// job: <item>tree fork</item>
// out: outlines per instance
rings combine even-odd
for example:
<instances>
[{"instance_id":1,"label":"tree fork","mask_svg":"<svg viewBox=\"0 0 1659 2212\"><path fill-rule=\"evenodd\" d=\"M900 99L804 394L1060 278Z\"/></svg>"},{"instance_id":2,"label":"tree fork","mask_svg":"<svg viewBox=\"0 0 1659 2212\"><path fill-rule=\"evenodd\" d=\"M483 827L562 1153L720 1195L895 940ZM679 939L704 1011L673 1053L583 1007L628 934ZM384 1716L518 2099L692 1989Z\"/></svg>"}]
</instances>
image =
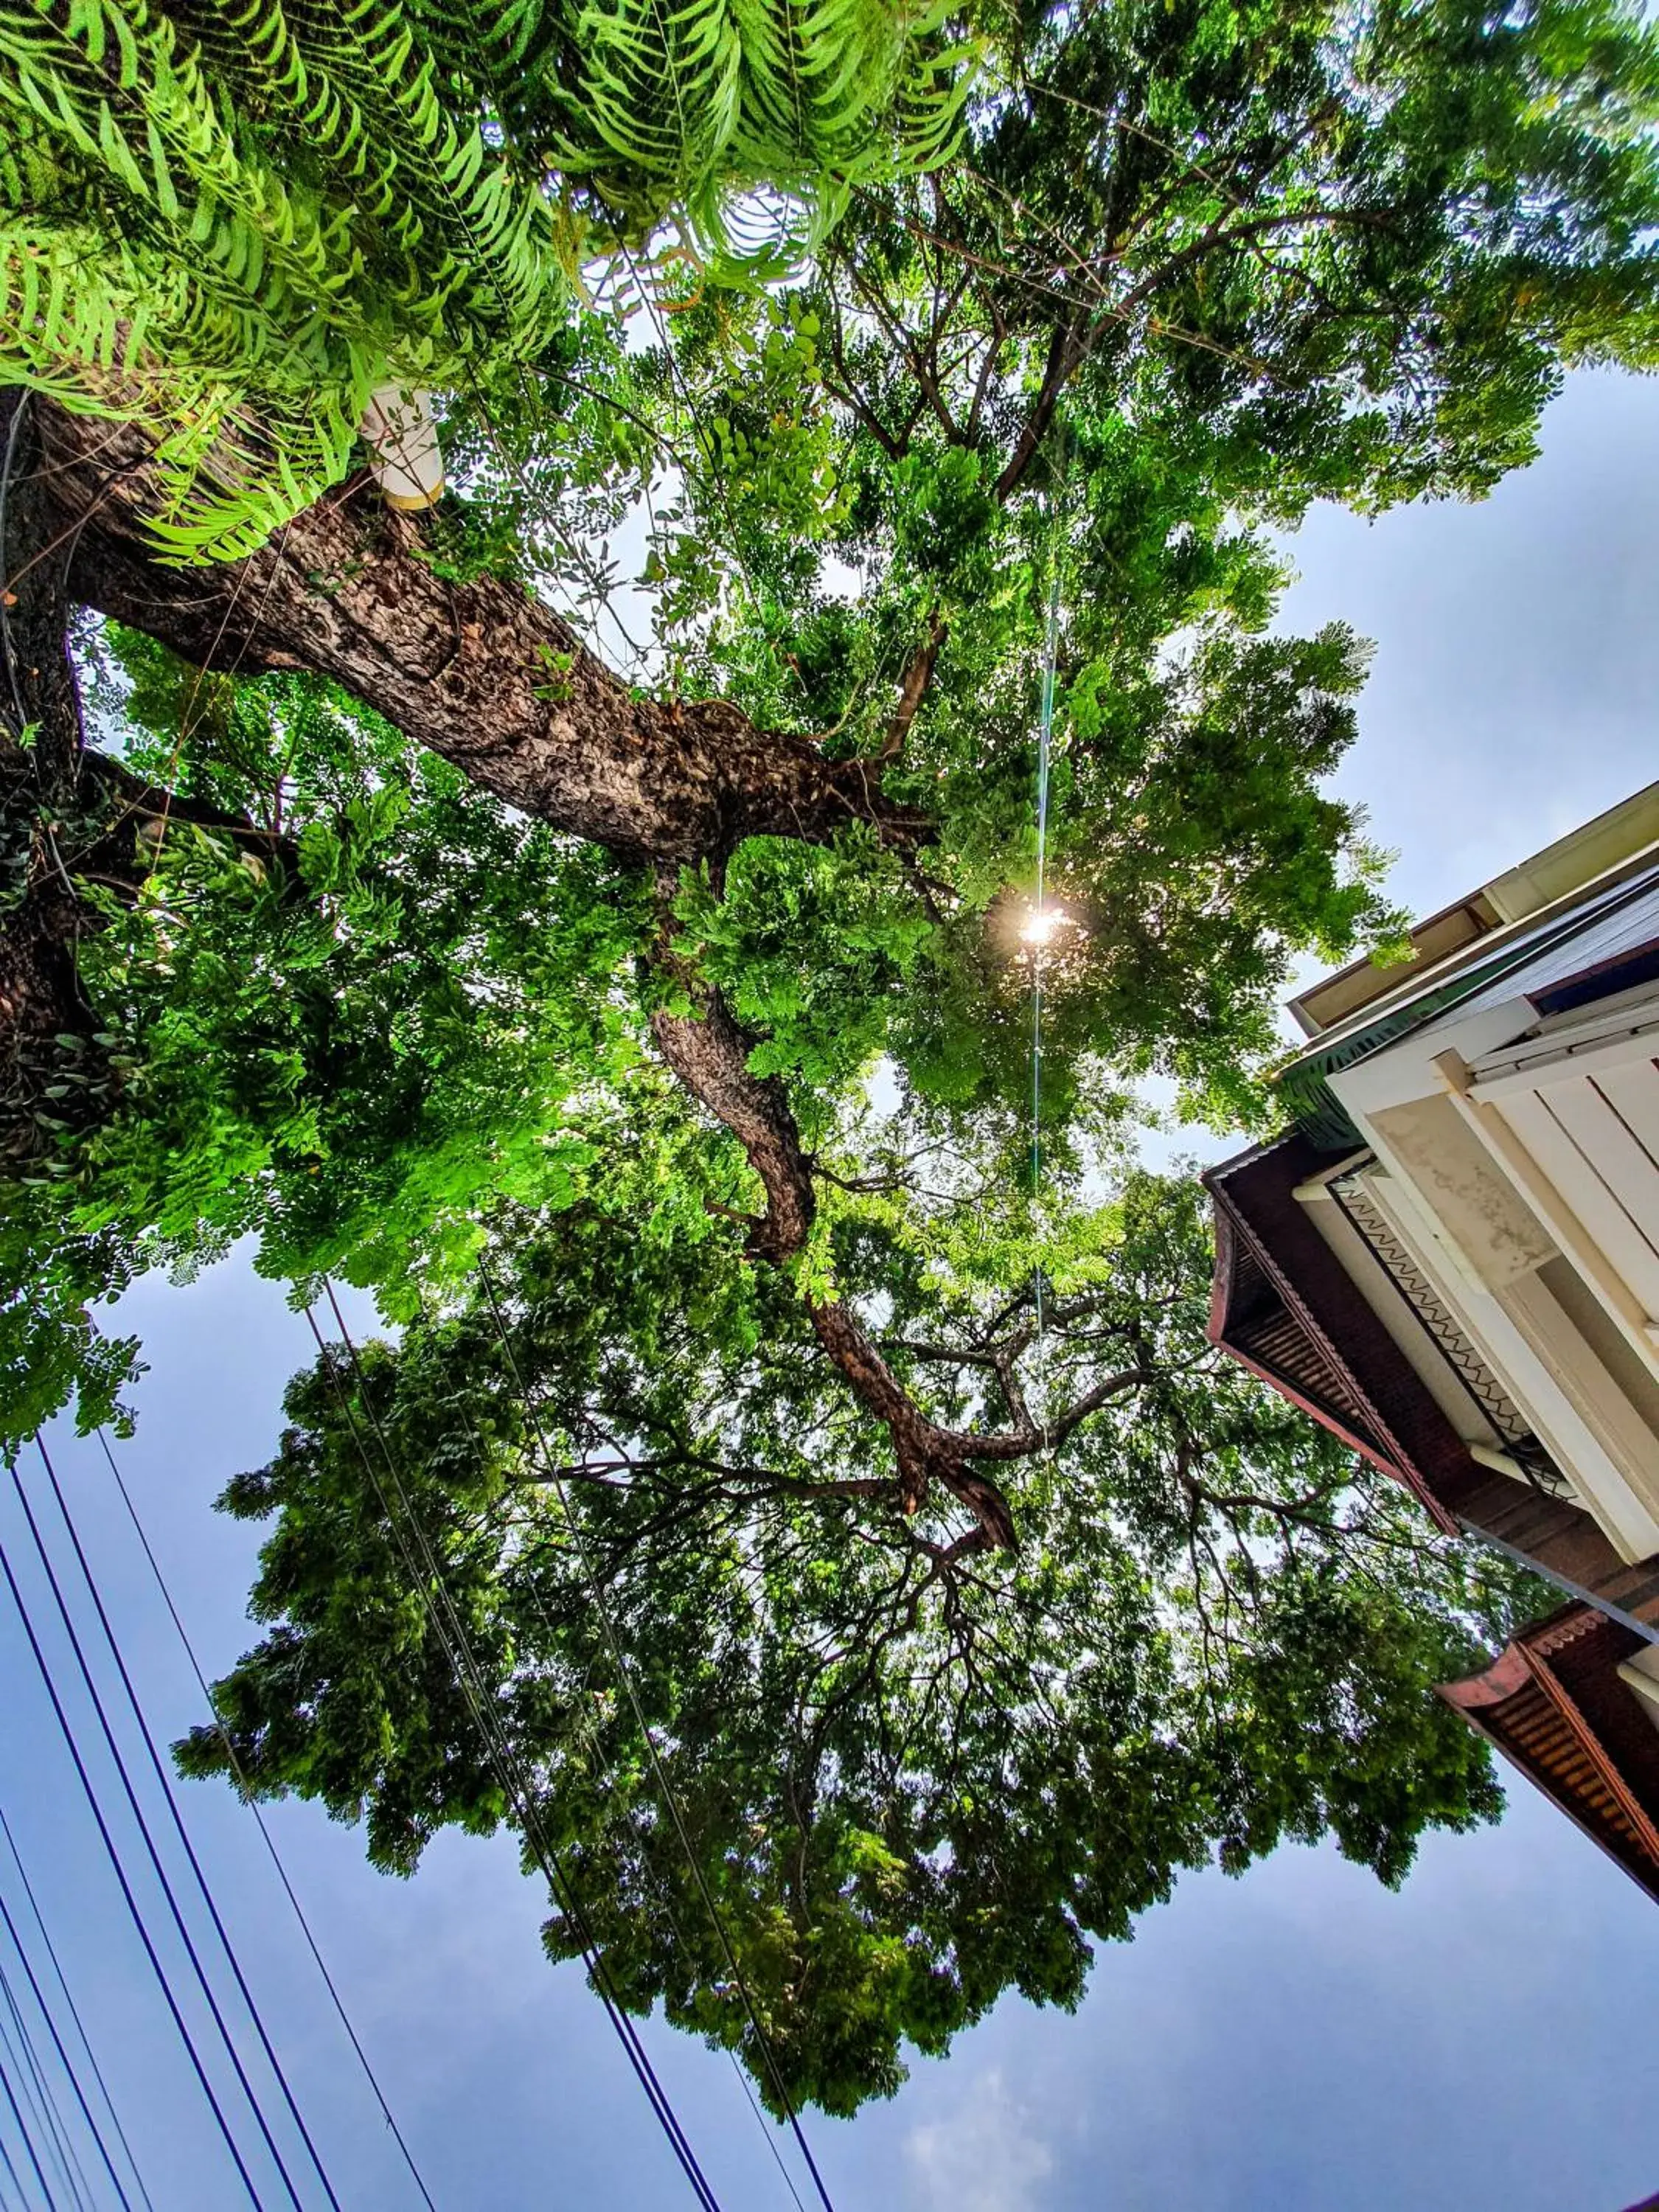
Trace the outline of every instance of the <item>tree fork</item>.
<instances>
[{"instance_id":1,"label":"tree fork","mask_svg":"<svg viewBox=\"0 0 1659 2212\"><path fill-rule=\"evenodd\" d=\"M672 1073L738 1139L767 1194L767 1212L750 1227L750 1252L771 1264L781 1264L803 1249L817 1212L811 1168L783 1087L775 1079L757 1079L748 1068L749 1039L717 994L708 994L701 1012L682 1016L659 1012L653 1019L653 1034ZM989 1546L1013 1550L1018 1540L1011 1510L999 1486L969 1466L977 1440L942 1430L923 1413L845 1303L807 1297L807 1310L820 1345L862 1405L890 1430L897 1463L897 1501L907 1516L918 1511L935 1480L972 1512Z\"/></svg>"},{"instance_id":2,"label":"tree fork","mask_svg":"<svg viewBox=\"0 0 1659 2212\"><path fill-rule=\"evenodd\" d=\"M424 560L417 526L350 486L313 506L244 562L193 571L164 566L147 544L142 519L155 496L144 434L41 406L43 508L70 555L66 586L72 598L155 637L198 667L245 670L304 669L331 679L483 787L532 816L669 874L678 865L722 862L747 836L769 834L825 842L849 823L863 822L908 853L919 844L926 821L885 799L878 763L825 761L810 739L761 731L727 702L666 703L635 696L556 616L520 588L495 577L452 584ZM715 994L698 1018L657 1014L653 1033L672 1071L738 1139L767 1191L768 1210L750 1240L757 1256L780 1264L804 1249L816 1211L811 1170L782 1086L749 1072L749 1041ZM929 1422L843 1304L807 1301L824 1352L894 1439L901 1506L914 1514L935 1480L969 1509L989 1544L1012 1548L1012 1516L998 1485L969 1468L973 1445Z\"/></svg>"}]
</instances>

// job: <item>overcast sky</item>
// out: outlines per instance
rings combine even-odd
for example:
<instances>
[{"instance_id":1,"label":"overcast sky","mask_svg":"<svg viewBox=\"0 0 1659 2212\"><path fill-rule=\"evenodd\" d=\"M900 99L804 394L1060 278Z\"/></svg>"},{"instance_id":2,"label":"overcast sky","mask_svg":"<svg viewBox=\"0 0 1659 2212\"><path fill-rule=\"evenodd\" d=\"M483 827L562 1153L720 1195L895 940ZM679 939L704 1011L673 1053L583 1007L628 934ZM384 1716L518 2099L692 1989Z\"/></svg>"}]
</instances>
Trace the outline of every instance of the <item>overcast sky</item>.
<instances>
[{"instance_id":1,"label":"overcast sky","mask_svg":"<svg viewBox=\"0 0 1659 2212\"><path fill-rule=\"evenodd\" d=\"M1041 2014L1012 1997L887 2105L810 2130L840 2212L1614 2212L1659 2185L1659 1909L1518 1781L1504 1824L1472 1838L1433 1839L1398 1896L1324 1850L1285 1850L1239 1881L1189 1877L1127 1946L1103 1951L1078 2015ZM1341 617L1378 641L1359 744L1340 780L1399 858L1396 895L1419 912L1443 904L1657 774L1659 385L1581 378L1547 418L1543 459L1480 507L1418 508L1371 524L1322 513L1301 533L1290 625ZM677 2206L690 2199L578 1969L546 1967L535 1941L544 1904L506 1846L446 1837L406 1885L369 1874L356 1835L297 1805L271 1815L296 1887L442 2210ZM234 1261L187 1290L143 1285L128 1303L152 1364L124 1465L206 1663L220 1670L252 1639L240 1610L252 1571L252 1534L207 1510L225 1475L269 1456L283 1376L305 1361L310 1340L276 1290ZM0 1604L0 1790L161 2212L218 2212L238 2198L106 1870L9 1608ZM185 1801L222 1905L348 2212L415 2204L244 1812L218 1788L187 1784ZM198 1697L91 1445L56 1442L128 1658L165 1737L201 1718ZM726 2212L790 2203L728 2062L653 2024L647 2039ZM10 1497L0 1500L0 1540L21 1559L20 1523Z\"/></svg>"}]
</instances>

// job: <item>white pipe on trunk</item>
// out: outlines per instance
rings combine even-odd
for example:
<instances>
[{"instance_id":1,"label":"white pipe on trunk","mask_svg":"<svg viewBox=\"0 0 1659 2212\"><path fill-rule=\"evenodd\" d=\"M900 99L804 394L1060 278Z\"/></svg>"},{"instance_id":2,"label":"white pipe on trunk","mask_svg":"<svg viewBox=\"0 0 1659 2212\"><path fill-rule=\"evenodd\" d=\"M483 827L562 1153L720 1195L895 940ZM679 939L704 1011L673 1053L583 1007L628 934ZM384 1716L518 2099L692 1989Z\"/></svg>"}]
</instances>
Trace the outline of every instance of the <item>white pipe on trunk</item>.
<instances>
[{"instance_id":1,"label":"white pipe on trunk","mask_svg":"<svg viewBox=\"0 0 1659 2212\"><path fill-rule=\"evenodd\" d=\"M390 384L375 388L363 418L361 433L370 451L370 470L389 506L402 511L418 511L434 505L443 494L445 484L442 454L427 393Z\"/></svg>"}]
</instances>

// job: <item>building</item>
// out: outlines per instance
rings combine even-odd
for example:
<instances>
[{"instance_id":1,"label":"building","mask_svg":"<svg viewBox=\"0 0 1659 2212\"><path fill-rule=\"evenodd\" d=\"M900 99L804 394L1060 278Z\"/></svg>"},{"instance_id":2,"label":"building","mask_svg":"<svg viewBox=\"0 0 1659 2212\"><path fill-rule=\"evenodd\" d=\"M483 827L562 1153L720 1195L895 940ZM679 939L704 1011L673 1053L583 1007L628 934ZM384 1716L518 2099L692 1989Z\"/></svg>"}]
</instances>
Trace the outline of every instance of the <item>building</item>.
<instances>
[{"instance_id":1,"label":"building","mask_svg":"<svg viewBox=\"0 0 1659 2212\"><path fill-rule=\"evenodd\" d=\"M1486 1672L1442 1693L1659 1900L1659 782L1414 929L1409 961L1389 968L1358 963L1306 991L1291 1009L1310 1042L1280 1075L1291 1131L1209 1170L1218 1249L1211 1334L1241 1361L1410 1489L1443 1528L1475 1533L1529 1563L1563 1592L1563 1609L1527 1630Z\"/></svg>"}]
</instances>

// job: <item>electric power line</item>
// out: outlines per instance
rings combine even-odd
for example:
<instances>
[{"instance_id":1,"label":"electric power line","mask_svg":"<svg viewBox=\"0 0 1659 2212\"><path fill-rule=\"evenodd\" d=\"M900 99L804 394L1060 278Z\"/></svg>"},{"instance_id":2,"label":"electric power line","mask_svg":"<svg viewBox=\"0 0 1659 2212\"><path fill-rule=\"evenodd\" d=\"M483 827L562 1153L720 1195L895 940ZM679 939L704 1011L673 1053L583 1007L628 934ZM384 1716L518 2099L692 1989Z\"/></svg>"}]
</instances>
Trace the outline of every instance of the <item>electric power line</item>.
<instances>
[{"instance_id":1,"label":"electric power line","mask_svg":"<svg viewBox=\"0 0 1659 2212\"><path fill-rule=\"evenodd\" d=\"M155 1738L124 1660L55 1469L42 1441L36 1442L61 1516L109 1650L180 1844L258 2040L332 2211L341 2212L340 2205L263 2021L182 1818L172 1778L157 1750Z\"/></svg>"},{"instance_id":2,"label":"electric power line","mask_svg":"<svg viewBox=\"0 0 1659 2212\"><path fill-rule=\"evenodd\" d=\"M25 2097L39 2118L52 2162L62 2177L76 2212L88 2212L85 2177L66 2129L56 2093L42 2064L31 2033L4 1966L0 1964L0 1993L21 2061L20 2076ZM0 2023L0 2033L7 2033Z\"/></svg>"},{"instance_id":3,"label":"electric power line","mask_svg":"<svg viewBox=\"0 0 1659 2212\"><path fill-rule=\"evenodd\" d=\"M64 1973L3 1806L0 1806L0 1833L15 1865L22 1889L77 2037L88 2059L91 2072L135 2182L146 2212L155 2212L143 2179ZM125 2211L129 2212L128 2202L118 2181L115 2185Z\"/></svg>"},{"instance_id":4,"label":"electric power line","mask_svg":"<svg viewBox=\"0 0 1659 2212\"><path fill-rule=\"evenodd\" d=\"M29 2212L26 2192L3 2136L0 2136L0 2167L9 2178L16 2197L18 2212Z\"/></svg>"},{"instance_id":5,"label":"electric power line","mask_svg":"<svg viewBox=\"0 0 1659 2212\"><path fill-rule=\"evenodd\" d=\"M25 2122L7 2060L10 2056L9 2041L0 2022L0 2084L16 2126L27 2159L40 2187L41 2197L48 2212L57 2212L52 2190L46 2179L36 2147Z\"/></svg>"},{"instance_id":6,"label":"electric power line","mask_svg":"<svg viewBox=\"0 0 1659 2212\"><path fill-rule=\"evenodd\" d=\"M124 2212L131 2212L131 2202L117 2173L100 2130L90 2107L77 2071L70 2058L34 1967L25 1948L3 1895L0 1893L0 1917L23 1968L36 2007L46 2023L64 2072L68 2078L84 2120L110 2179Z\"/></svg>"},{"instance_id":7,"label":"electric power line","mask_svg":"<svg viewBox=\"0 0 1659 2212\"><path fill-rule=\"evenodd\" d=\"M396 1468L374 1407L360 1360L330 1285L330 1299L356 1372L367 1411L411 1533L424 1556L426 1572L403 1534L374 1468L313 1315L308 1317L343 1414L411 1579L452 1667L505 1793L518 1805L526 1836L555 1898L576 1927L583 1960L655 2114L705 2212L716 2212L715 2201L666 2094L663 2091L637 2033L623 2011L579 1900L541 1826L533 1790L523 1765L491 1717L487 1694L463 1624L456 1612L437 1562ZM434 1589L450 1625L447 1630L431 1599Z\"/></svg>"},{"instance_id":8,"label":"electric power line","mask_svg":"<svg viewBox=\"0 0 1659 2212\"><path fill-rule=\"evenodd\" d=\"M526 1835L555 1897L576 1928L584 1961L652 2106L705 2212L718 2212L715 2200L635 2028L623 2010L577 1895L542 1828L532 1786L522 1763L493 1719L487 1694L465 1629L451 1600L444 1577L392 1459L356 1346L330 1283L326 1291L372 1425L411 1534L424 1558L425 1579L417 1553L411 1552L371 1461L312 1311L307 1313L341 1408L412 1581L448 1658L502 1786L519 1806ZM432 1601L433 1590L449 1621L447 1632Z\"/></svg>"},{"instance_id":9,"label":"electric power line","mask_svg":"<svg viewBox=\"0 0 1659 2212\"><path fill-rule=\"evenodd\" d=\"M777 2146L775 2130L769 2127L756 2100L750 2079L735 2051L726 2051L736 2078L768 2149L798 2212L805 2212L799 2192ZM665 1897L662 1908L672 1936L680 1952L690 1960L692 1951L671 1902ZM487 1452L483 1438L470 1409L463 1401L461 1412L471 1433L482 1455ZM544 1601L532 1582L532 1593L544 1625L552 1632L552 1624Z\"/></svg>"},{"instance_id":10,"label":"electric power line","mask_svg":"<svg viewBox=\"0 0 1659 2212\"><path fill-rule=\"evenodd\" d=\"M227 2118L150 1935L62 1700L8 1553L0 1546L0 1568L9 1589L45 1686L131 1917L220 2131L255 2212L264 2212L240 2146ZM11 1471L21 1498L21 1486L15 1464Z\"/></svg>"},{"instance_id":11,"label":"electric power line","mask_svg":"<svg viewBox=\"0 0 1659 2212\"><path fill-rule=\"evenodd\" d=\"M434 2201L374 2070L296 1893L223 1719L103 1428L96 1432L110 1471L155 1580L209 1709L241 1796L252 1813L283 1891L349 2043L416 2186L429 2212L436 2212Z\"/></svg>"},{"instance_id":12,"label":"electric power line","mask_svg":"<svg viewBox=\"0 0 1659 2212\"><path fill-rule=\"evenodd\" d=\"M659 1789L675 1828L694 1880L740 1995L770 2076L825 2212L834 2212L834 2208L723 1920L707 1881L640 1700L633 1674L623 1655L606 1599L563 1481L558 1474L536 1410L532 1406L511 1346L488 1263L481 1255L477 1267L503 1354L576 1547L614 1666L647 1747Z\"/></svg>"}]
</instances>

